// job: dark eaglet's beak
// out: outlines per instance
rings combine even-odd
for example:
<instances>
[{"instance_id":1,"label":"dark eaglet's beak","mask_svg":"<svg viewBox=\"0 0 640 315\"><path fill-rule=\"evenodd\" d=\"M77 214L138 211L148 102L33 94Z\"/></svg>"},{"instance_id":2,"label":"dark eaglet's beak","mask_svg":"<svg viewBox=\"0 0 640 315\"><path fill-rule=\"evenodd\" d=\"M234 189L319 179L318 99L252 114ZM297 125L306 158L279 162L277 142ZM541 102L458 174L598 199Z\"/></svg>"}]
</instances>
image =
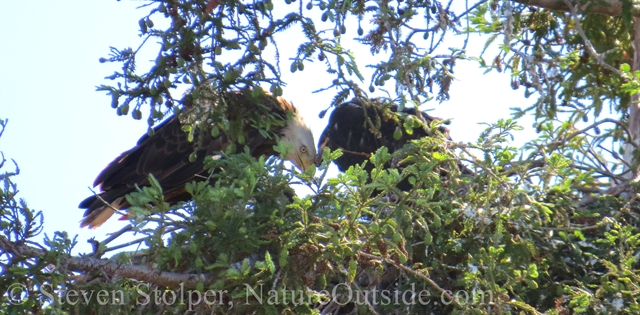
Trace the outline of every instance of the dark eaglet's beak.
<instances>
[{"instance_id":1,"label":"dark eaglet's beak","mask_svg":"<svg viewBox=\"0 0 640 315\"><path fill-rule=\"evenodd\" d=\"M329 140L328 137L323 137L321 140L315 159L315 164L316 166L320 166L322 163L322 157L324 149Z\"/></svg>"}]
</instances>

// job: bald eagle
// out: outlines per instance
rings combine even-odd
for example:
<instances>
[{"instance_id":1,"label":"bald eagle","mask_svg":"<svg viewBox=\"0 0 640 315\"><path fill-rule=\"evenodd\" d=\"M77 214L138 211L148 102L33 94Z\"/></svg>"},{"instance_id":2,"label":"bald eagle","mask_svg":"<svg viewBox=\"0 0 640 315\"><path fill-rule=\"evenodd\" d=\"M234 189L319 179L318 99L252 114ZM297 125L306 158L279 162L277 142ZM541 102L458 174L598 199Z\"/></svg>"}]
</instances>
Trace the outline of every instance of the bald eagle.
<instances>
[{"instance_id":1,"label":"bald eagle","mask_svg":"<svg viewBox=\"0 0 640 315\"><path fill-rule=\"evenodd\" d=\"M183 129L184 115L173 115L156 127L150 135L143 135L134 147L123 153L110 163L95 179L94 186L100 186L101 192L97 195L90 196L80 203L79 208L86 209L80 227L97 228L113 215L115 209L124 209L130 206L124 196L136 190L136 186L149 186L148 175L153 174L163 188L165 201L170 204L190 200L190 195L185 190L185 184L192 181L201 181L209 175L204 168L204 159L220 152L224 152L231 143L227 134L221 132L214 137L210 125L195 132L193 141L189 141L189 136ZM244 138L243 142L249 149L250 154L255 157L276 155L274 148L277 142L276 136L282 141L291 143L294 149L284 157L304 172L314 163L315 154L315 143L312 133L295 107L283 98L261 93L253 93L249 91L227 93L221 99L210 101L216 107L221 100L228 104L223 117L217 117L233 125ZM237 145L237 152L243 152L243 145ZM260 131L255 125L263 123Z\"/></svg>"},{"instance_id":2,"label":"bald eagle","mask_svg":"<svg viewBox=\"0 0 640 315\"><path fill-rule=\"evenodd\" d=\"M364 106L361 101L356 99L336 106L331 115L329 121L318 142L318 154L316 160L318 166L322 161L322 152L325 147L334 150L340 148L344 154L333 161L343 173L351 166L360 165L369 159L373 153L383 146L388 148L390 154L402 148L408 141L430 136L433 136L427 128L415 128L411 135L407 134L400 125L389 116L383 114L383 109L378 101L373 100L371 105ZM424 112L419 112L427 125L434 121L440 121L441 119L433 117ZM408 191L413 186L405 179L398 184L399 190ZM447 140L451 140L449 129L441 125L437 129ZM416 117L416 108L407 108L400 112ZM378 120L380 123L379 129L372 128L366 117L375 125ZM373 168L372 163L367 163L364 169L370 173ZM392 105L388 108L393 112L398 112L398 105ZM466 174L472 171L460 164L462 172ZM395 167L389 161L385 167ZM396 138L401 131L399 139Z\"/></svg>"}]
</instances>

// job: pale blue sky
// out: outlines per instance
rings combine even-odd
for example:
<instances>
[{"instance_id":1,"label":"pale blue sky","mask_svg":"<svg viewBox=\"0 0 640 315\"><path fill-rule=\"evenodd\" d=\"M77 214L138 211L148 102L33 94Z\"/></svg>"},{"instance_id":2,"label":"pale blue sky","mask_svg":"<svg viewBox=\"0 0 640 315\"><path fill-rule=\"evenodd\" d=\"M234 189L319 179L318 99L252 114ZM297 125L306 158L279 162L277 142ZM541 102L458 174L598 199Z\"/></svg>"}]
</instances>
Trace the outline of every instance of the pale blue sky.
<instances>
[{"instance_id":1,"label":"pale blue sky","mask_svg":"<svg viewBox=\"0 0 640 315\"><path fill-rule=\"evenodd\" d=\"M0 5L0 117L10 121L0 143L0 149L6 157L15 159L21 168L21 174L14 179L18 184L20 195L32 209L44 210L45 232L50 235L57 230L67 230L71 235L79 234L77 253L91 250L86 240L94 236L99 240L104 239L106 233L118 230L127 223L113 218L97 230L80 229L78 225L84 211L77 208L78 203L92 193L88 188L102 168L123 151L128 150L147 129L145 120L135 121L130 116L118 117L110 106L110 96L94 90L97 85L111 83L103 78L113 73L118 65L98 63L98 58L108 56L109 47L137 47L140 41L138 21L148 10L135 8L144 3L139 1L52 1L1 0ZM535 100L523 98L523 90L513 91L509 86L509 75L494 73L487 75L472 62L459 62L455 74L458 80L452 85L450 101L439 104L435 102L422 107L435 109L431 112L434 116L453 119L450 128L454 140L466 142L475 140L484 127L478 124L508 117L510 107L526 107ZM284 80L289 84L284 89L284 96L300 109L317 139L325 127L329 114L322 121L317 114L327 107L335 92L331 91L315 94L310 92L328 85L332 79L324 71L325 67L321 63L305 64L305 71L290 74L288 60L297 48L296 36L288 36L280 44ZM367 49L358 49L355 54L363 70L366 63L375 63ZM478 52L484 43L481 39L472 37L469 47L471 54ZM531 133L523 133L518 143L524 142ZM356 26L345 37L355 37ZM149 55L148 60L156 59L154 55Z\"/></svg>"}]
</instances>

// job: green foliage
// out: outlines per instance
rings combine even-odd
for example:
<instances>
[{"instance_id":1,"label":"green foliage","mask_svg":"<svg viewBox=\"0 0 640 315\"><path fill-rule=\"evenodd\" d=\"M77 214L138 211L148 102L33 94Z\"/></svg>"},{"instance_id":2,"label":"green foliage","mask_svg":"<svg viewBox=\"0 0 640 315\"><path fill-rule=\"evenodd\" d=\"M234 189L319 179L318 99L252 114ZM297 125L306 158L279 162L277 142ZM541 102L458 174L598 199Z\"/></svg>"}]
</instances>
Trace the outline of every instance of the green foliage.
<instances>
[{"instance_id":1,"label":"green foliage","mask_svg":"<svg viewBox=\"0 0 640 315\"><path fill-rule=\"evenodd\" d=\"M112 95L111 106L120 114L142 119L143 104L149 104L148 125L162 119L168 110L181 111L190 140L198 135L227 136L232 142L227 151L206 158L209 179L185 185L193 201L172 206L164 202L163 189L151 175L148 185L127 196L132 216L133 232L142 251L98 259L122 247L96 242L96 252L84 257L70 257L75 241L63 231L45 239L44 246L34 246L32 239L41 232L42 214L28 208L11 179L19 170L6 171L3 157L0 255L1 313L121 313L308 314L312 313L395 314L583 313L590 314L638 314L640 276L637 183L623 178L619 140L626 138L624 119L600 118L606 103L614 113L624 116L638 85L638 72L632 72L632 1L622 1L627 10L617 17L588 13L599 3L590 0L585 12L556 11L505 1L469 3L462 9L436 1L284 1L158 1L148 3L149 12L138 24L145 43L159 42L162 47L151 69L138 69L135 50L112 48L111 56L100 61L122 63L122 70L109 77L117 84L97 88ZM436 136L413 141L394 153L382 147L365 162L375 167L369 173L359 164L334 178L326 178L326 167L342 153L321 151L323 165L304 174L287 171L279 159L254 159L244 150L247 125L269 140L271 126L283 124L284 117L269 116L266 105L252 111L224 96L230 90L249 87L258 105L266 85L274 95L282 94L281 64L266 57L265 50L279 51L277 35L296 26L305 37L288 69L296 73L317 58L336 78L319 89L337 88L334 105L353 95L367 100L366 85L371 93L392 81L396 91L384 91L402 108L431 99L448 100L454 65L460 60L474 60L489 70L511 71L513 86L539 98L526 109L514 109L513 118L490 123L474 144L456 144ZM356 21L358 38L378 58L371 79L365 79L353 54L339 39L351 32ZM442 37L457 32L487 34L485 48L474 57L465 47L442 54ZM516 119L533 114L539 136L522 147L513 147L513 133L522 129ZM397 138L418 128L437 128L380 107L381 112L398 123ZM53 297L54 293L109 292L108 298L89 297L84 301ZM297 197L291 186L305 185L314 193ZM190 90L182 100L172 97L181 86ZM501 50L488 62L482 57L496 46ZM367 121L367 127L376 132L381 122ZM293 149L280 142L275 149L281 153ZM170 299L175 292L187 294L180 302ZM132 267L136 271L123 276L114 273ZM410 183L409 191L398 190L399 183ZM104 267L114 261L119 268Z\"/></svg>"},{"instance_id":2,"label":"green foliage","mask_svg":"<svg viewBox=\"0 0 640 315\"><path fill-rule=\"evenodd\" d=\"M621 11L627 13L617 16L610 16L603 14L586 14L608 6L605 1L587 1L574 16L570 9L560 11L506 2L503 7L487 3L483 4L471 15L469 31L490 35L485 47L490 47L498 37L503 38L500 52L488 63L484 58L479 61L487 70L510 71L512 76L512 88L517 89L523 87L526 97L537 95L537 101L523 112L532 113L542 123L569 115L591 116L598 119L607 104L610 110L627 111L630 100L629 85L637 85L637 79L626 70L616 70L633 62L633 26L630 15L631 9ZM632 1L623 1L625 9L633 7Z\"/></svg>"},{"instance_id":3,"label":"green foliage","mask_svg":"<svg viewBox=\"0 0 640 315\"><path fill-rule=\"evenodd\" d=\"M141 35L144 39L143 46L157 41L161 47L153 66L141 69L136 60L138 50L111 48L111 55L99 61L121 63L123 69L106 78L115 81L117 85L103 85L98 87L98 91L105 91L112 96L111 106L116 109L118 115L127 115L131 111L134 119L142 119L142 107L146 104L151 105L147 120L150 126L164 117L165 113L178 104L189 105L190 99L177 99L173 96L180 87L195 87L193 97L198 98L198 88L203 86L218 93L234 89L269 85L272 93L280 96L284 83L281 79L280 63L265 57L273 53L277 56L282 48L278 43L279 35L295 26L299 26L306 40L298 44L297 53L290 65L290 72L303 71L305 63L317 60L326 64L328 72L337 77L323 89L336 88L344 93L333 104L341 103L350 93L360 98L368 94L359 86L365 79L353 53L341 43L341 37L346 33L349 20L355 17L358 21L359 40L370 46L373 53L378 54L383 50L391 52L390 60L369 66L375 69L370 81L370 90L391 80L396 81L396 92L401 99L409 99L417 103L430 99L434 82L439 85L438 100L449 99L448 91L453 78L452 74L456 59L465 59L463 51L452 49L450 54L433 56L443 43L432 39L456 30L459 23L453 12L444 8L439 2L425 1L410 1L396 7L383 5L375 15L366 35L360 22L375 11L363 1L308 1L307 10L268 1L249 2L227 1L177 2L160 0L149 3L150 13L139 20ZM426 28L420 29L409 26L409 21L423 18ZM426 50L417 47L414 42L421 34L424 39L432 38L430 42L425 40ZM328 24L334 32L317 31ZM313 18L320 15L321 21Z\"/></svg>"}]
</instances>

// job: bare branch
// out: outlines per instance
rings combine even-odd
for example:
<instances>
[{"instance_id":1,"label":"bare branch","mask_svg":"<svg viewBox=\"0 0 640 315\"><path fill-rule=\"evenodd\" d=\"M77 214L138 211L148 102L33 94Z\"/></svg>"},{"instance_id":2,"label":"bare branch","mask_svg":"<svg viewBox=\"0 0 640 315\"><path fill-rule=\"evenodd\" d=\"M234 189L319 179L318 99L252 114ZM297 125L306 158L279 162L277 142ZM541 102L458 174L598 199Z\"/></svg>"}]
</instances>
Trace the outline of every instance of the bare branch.
<instances>
[{"instance_id":1,"label":"bare branch","mask_svg":"<svg viewBox=\"0 0 640 315\"><path fill-rule=\"evenodd\" d=\"M181 284L186 288L193 289L197 288L197 283L202 283L205 287L214 281L208 275L200 274L185 274L170 272L159 271L149 267L129 264L122 264L114 260L98 259L89 256L77 257L60 254L58 264L64 270L87 272L99 271L107 275L133 279L169 288L178 288ZM46 259L48 251L22 244L12 242L0 235L0 248L4 251L10 251L16 255L27 257L36 257L40 259Z\"/></svg>"},{"instance_id":2,"label":"bare branch","mask_svg":"<svg viewBox=\"0 0 640 315\"><path fill-rule=\"evenodd\" d=\"M585 48L590 55L603 67L615 73L624 78L626 76L623 72L608 64L604 61L605 53L599 54L595 49L583 30L582 25L578 16L578 5L572 6L569 0L564 0L564 2L570 9L571 16L575 23L576 29L585 44Z\"/></svg>"}]
</instances>

